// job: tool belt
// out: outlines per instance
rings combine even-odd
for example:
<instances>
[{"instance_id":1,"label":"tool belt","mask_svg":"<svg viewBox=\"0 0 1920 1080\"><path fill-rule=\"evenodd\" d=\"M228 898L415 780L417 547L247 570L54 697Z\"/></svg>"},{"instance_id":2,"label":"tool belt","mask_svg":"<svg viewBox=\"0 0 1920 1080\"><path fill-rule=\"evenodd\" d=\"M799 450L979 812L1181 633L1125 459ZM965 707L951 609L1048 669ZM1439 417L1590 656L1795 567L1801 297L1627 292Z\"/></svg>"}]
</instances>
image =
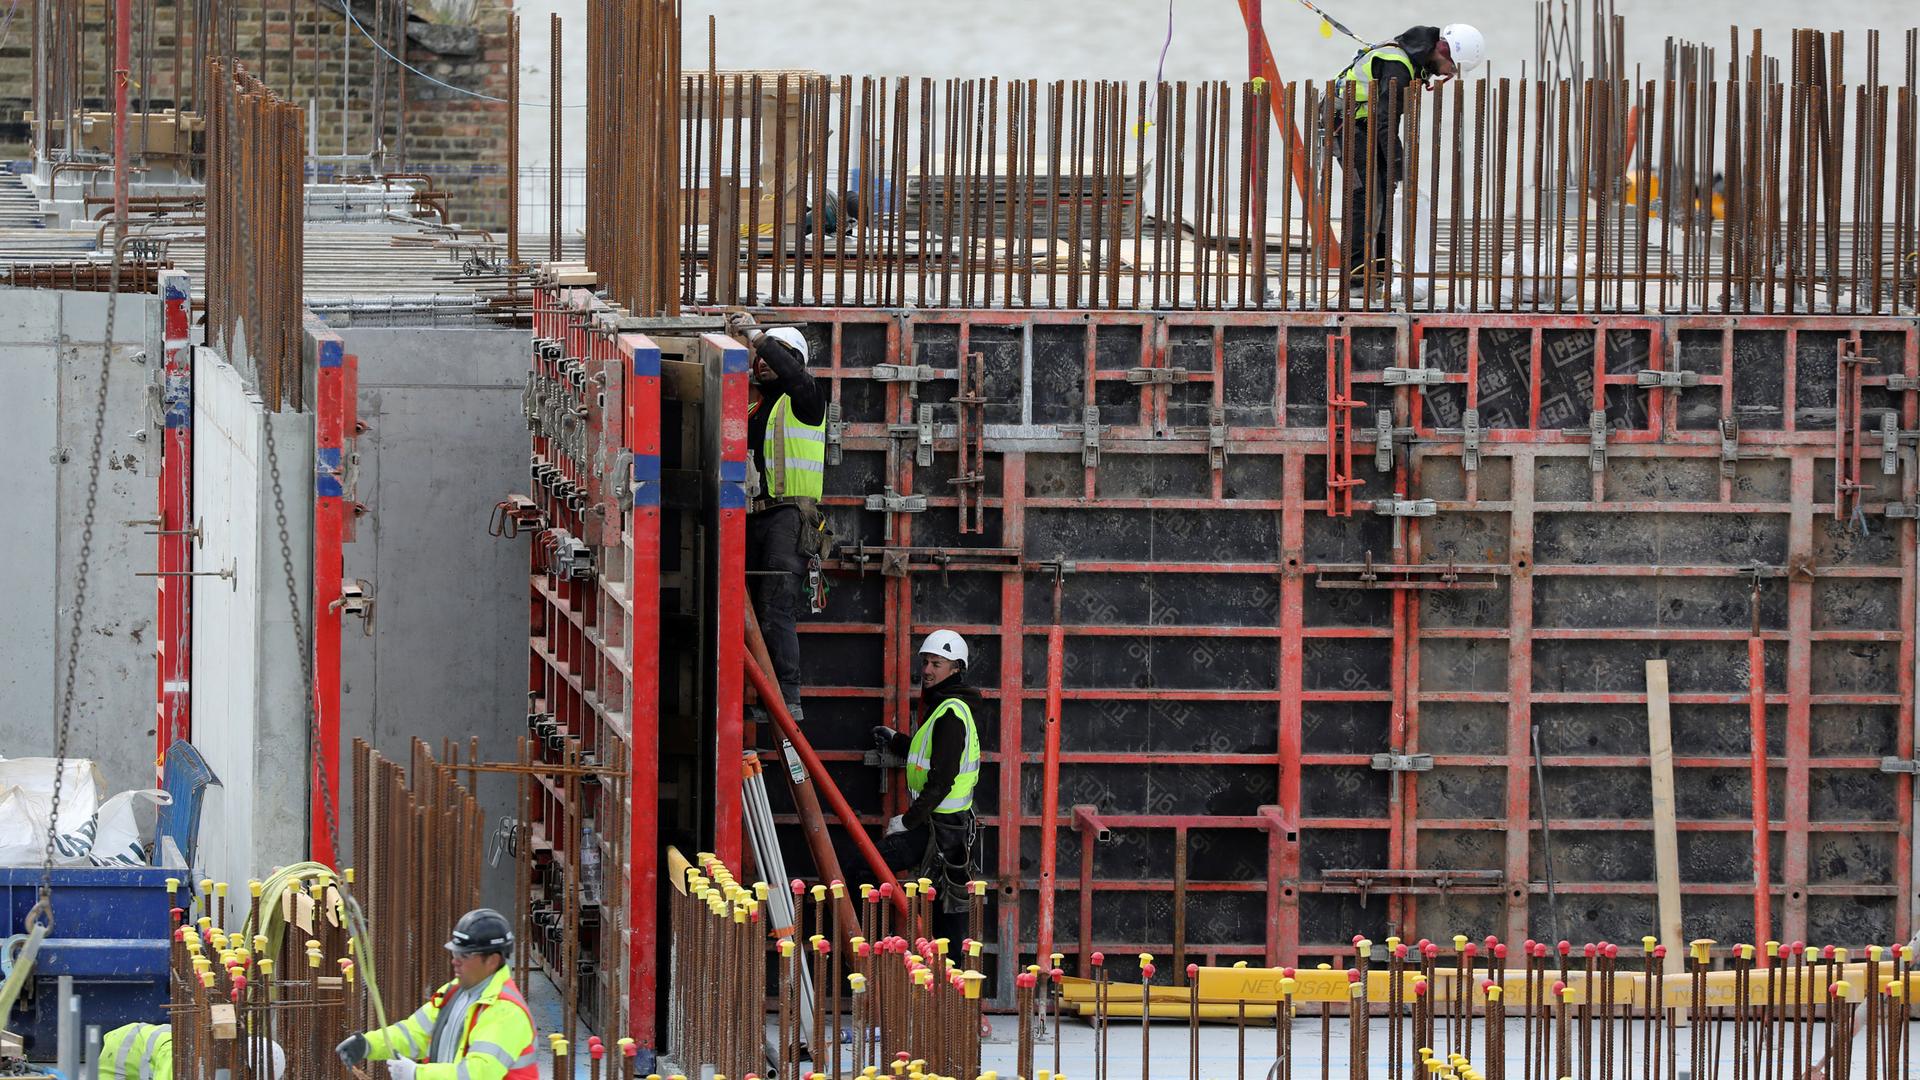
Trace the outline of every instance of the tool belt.
<instances>
[{"instance_id":1,"label":"tool belt","mask_svg":"<svg viewBox=\"0 0 1920 1080\"><path fill-rule=\"evenodd\" d=\"M934 881L938 890L937 900L942 910L950 914L969 911L968 883L979 876L974 865L978 827L977 817L971 809L952 814L936 814L932 816L927 849L922 862L921 875ZM949 857L950 850L962 852L957 862Z\"/></svg>"},{"instance_id":2,"label":"tool belt","mask_svg":"<svg viewBox=\"0 0 1920 1080\"><path fill-rule=\"evenodd\" d=\"M831 558L836 538L817 500L809 498L756 498L749 502L749 512L755 514L790 506L800 509L798 554L803 558Z\"/></svg>"}]
</instances>

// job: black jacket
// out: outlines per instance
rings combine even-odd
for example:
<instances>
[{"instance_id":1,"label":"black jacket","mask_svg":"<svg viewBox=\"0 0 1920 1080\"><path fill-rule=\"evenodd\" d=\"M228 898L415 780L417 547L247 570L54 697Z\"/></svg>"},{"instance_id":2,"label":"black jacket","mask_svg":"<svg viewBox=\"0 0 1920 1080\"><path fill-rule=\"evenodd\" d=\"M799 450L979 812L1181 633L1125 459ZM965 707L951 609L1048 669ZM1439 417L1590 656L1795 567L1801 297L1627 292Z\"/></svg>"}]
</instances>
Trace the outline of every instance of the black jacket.
<instances>
[{"instance_id":1,"label":"black jacket","mask_svg":"<svg viewBox=\"0 0 1920 1080\"><path fill-rule=\"evenodd\" d=\"M1391 173L1390 181L1398 182L1405 154L1399 134L1406 88L1416 77L1423 82L1434 76L1433 59L1440 40L1440 28L1435 26L1413 26L1383 45L1397 45L1405 51L1416 69L1412 73L1399 63L1375 63L1372 70L1375 79L1369 116L1358 123L1353 134L1356 169L1365 169L1364 144L1370 139ZM1340 98L1329 103L1333 152L1344 161L1346 139L1341 131ZM1345 75L1370 49L1362 49L1340 74ZM1374 118L1385 116L1392 123L1373 123Z\"/></svg>"},{"instance_id":2,"label":"black jacket","mask_svg":"<svg viewBox=\"0 0 1920 1080\"><path fill-rule=\"evenodd\" d=\"M966 729L963 723L944 720L935 725L927 781L919 796L902 816L904 825L910 829L927 824L939 803L945 799L956 781L966 749ZM974 716L977 727L981 702L979 693L965 683L965 672L961 671L936 685L922 689L921 725L947 700L954 697L964 702ZM901 758L907 756L912 741L906 733L895 732L890 751Z\"/></svg>"},{"instance_id":3,"label":"black jacket","mask_svg":"<svg viewBox=\"0 0 1920 1080\"><path fill-rule=\"evenodd\" d=\"M754 353L772 368L777 378L774 384L760 384L762 399L760 405L752 409L749 416L749 448L756 468L764 477L765 469L763 445L773 404L783 395L790 399L790 409L796 421L810 425L820 424L825 418L825 397L819 385L810 374L802 357L791 345L763 333L755 340Z\"/></svg>"}]
</instances>

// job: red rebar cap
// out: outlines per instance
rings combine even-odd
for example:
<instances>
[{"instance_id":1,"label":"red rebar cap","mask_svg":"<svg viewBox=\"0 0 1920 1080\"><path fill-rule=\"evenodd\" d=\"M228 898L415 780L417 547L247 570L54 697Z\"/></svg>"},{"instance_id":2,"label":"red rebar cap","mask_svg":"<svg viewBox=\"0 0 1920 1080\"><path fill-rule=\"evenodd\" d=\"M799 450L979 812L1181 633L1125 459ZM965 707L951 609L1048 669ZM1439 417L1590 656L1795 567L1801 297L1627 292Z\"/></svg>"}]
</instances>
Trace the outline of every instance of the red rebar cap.
<instances>
[{"instance_id":1,"label":"red rebar cap","mask_svg":"<svg viewBox=\"0 0 1920 1080\"><path fill-rule=\"evenodd\" d=\"M1598 954L1598 947L1593 943L1586 943L1583 947L1583 955L1585 958L1592 959Z\"/></svg>"},{"instance_id":2,"label":"red rebar cap","mask_svg":"<svg viewBox=\"0 0 1920 1080\"><path fill-rule=\"evenodd\" d=\"M1349 968L1345 972L1347 980L1350 984L1354 983L1358 983L1360 979L1360 975L1357 969Z\"/></svg>"},{"instance_id":3,"label":"red rebar cap","mask_svg":"<svg viewBox=\"0 0 1920 1080\"><path fill-rule=\"evenodd\" d=\"M1619 954L1619 946L1609 942L1605 947L1605 956L1609 959L1616 959Z\"/></svg>"},{"instance_id":4,"label":"red rebar cap","mask_svg":"<svg viewBox=\"0 0 1920 1080\"><path fill-rule=\"evenodd\" d=\"M1797 940L1792 943L1791 948L1796 952L1804 952L1807 947L1803 941Z\"/></svg>"},{"instance_id":5,"label":"red rebar cap","mask_svg":"<svg viewBox=\"0 0 1920 1080\"><path fill-rule=\"evenodd\" d=\"M937 890L935 886L929 885L922 890L924 896L929 900L935 899L937 895Z\"/></svg>"},{"instance_id":6,"label":"red rebar cap","mask_svg":"<svg viewBox=\"0 0 1920 1080\"><path fill-rule=\"evenodd\" d=\"M1523 943L1523 949L1530 954L1537 943L1531 938L1527 938Z\"/></svg>"},{"instance_id":7,"label":"red rebar cap","mask_svg":"<svg viewBox=\"0 0 1920 1080\"><path fill-rule=\"evenodd\" d=\"M637 1056L637 1044L630 1042L626 1042L621 1045L621 1049L624 1056L631 1058Z\"/></svg>"},{"instance_id":8,"label":"red rebar cap","mask_svg":"<svg viewBox=\"0 0 1920 1080\"><path fill-rule=\"evenodd\" d=\"M1835 954L1835 949L1833 945L1829 944L1822 947L1820 955L1822 959L1832 959Z\"/></svg>"},{"instance_id":9,"label":"red rebar cap","mask_svg":"<svg viewBox=\"0 0 1920 1080\"><path fill-rule=\"evenodd\" d=\"M1424 979L1417 979L1413 984L1413 991L1416 996L1423 996L1427 993L1428 985Z\"/></svg>"},{"instance_id":10,"label":"red rebar cap","mask_svg":"<svg viewBox=\"0 0 1920 1080\"><path fill-rule=\"evenodd\" d=\"M1061 983L1064 978L1064 970L1058 967L1053 967L1050 973L1052 979L1055 984Z\"/></svg>"},{"instance_id":11,"label":"red rebar cap","mask_svg":"<svg viewBox=\"0 0 1920 1080\"><path fill-rule=\"evenodd\" d=\"M1490 951L1495 947L1500 944L1498 937L1493 935L1488 935L1483 942L1484 947Z\"/></svg>"},{"instance_id":12,"label":"red rebar cap","mask_svg":"<svg viewBox=\"0 0 1920 1080\"><path fill-rule=\"evenodd\" d=\"M1102 966L1104 962L1104 953L1097 951L1091 954L1090 959L1093 966Z\"/></svg>"},{"instance_id":13,"label":"red rebar cap","mask_svg":"<svg viewBox=\"0 0 1920 1080\"><path fill-rule=\"evenodd\" d=\"M1141 972L1143 980L1150 980L1153 976L1156 969L1152 963L1141 964Z\"/></svg>"},{"instance_id":14,"label":"red rebar cap","mask_svg":"<svg viewBox=\"0 0 1920 1080\"><path fill-rule=\"evenodd\" d=\"M1282 969L1282 974L1283 978L1294 978L1296 974L1296 970L1291 967L1286 967Z\"/></svg>"},{"instance_id":15,"label":"red rebar cap","mask_svg":"<svg viewBox=\"0 0 1920 1080\"><path fill-rule=\"evenodd\" d=\"M1426 942L1423 948L1423 955L1428 958L1433 958L1438 956L1439 952L1439 946L1431 942Z\"/></svg>"},{"instance_id":16,"label":"red rebar cap","mask_svg":"<svg viewBox=\"0 0 1920 1080\"><path fill-rule=\"evenodd\" d=\"M1653 956L1657 959L1663 959L1667 953L1666 945L1659 945L1654 948Z\"/></svg>"},{"instance_id":17,"label":"red rebar cap","mask_svg":"<svg viewBox=\"0 0 1920 1080\"><path fill-rule=\"evenodd\" d=\"M1396 959L1404 959L1409 951L1406 943L1402 942L1395 946L1393 954Z\"/></svg>"},{"instance_id":18,"label":"red rebar cap","mask_svg":"<svg viewBox=\"0 0 1920 1080\"><path fill-rule=\"evenodd\" d=\"M1537 959L1545 959L1549 954L1549 946L1545 943L1535 943L1532 952L1533 957Z\"/></svg>"},{"instance_id":19,"label":"red rebar cap","mask_svg":"<svg viewBox=\"0 0 1920 1080\"><path fill-rule=\"evenodd\" d=\"M1497 984L1492 979L1487 979L1481 981L1480 990L1484 993L1495 988Z\"/></svg>"},{"instance_id":20,"label":"red rebar cap","mask_svg":"<svg viewBox=\"0 0 1920 1080\"><path fill-rule=\"evenodd\" d=\"M790 889L795 896L801 896L805 893L806 888L802 880L798 879L793 879L790 884Z\"/></svg>"},{"instance_id":21,"label":"red rebar cap","mask_svg":"<svg viewBox=\"0 0 1920 1080\"><path fill-rule=\"evenodd\" d=\"M1462 952L1463 955L1470 958L1476 955L1477 947L1474 943L1469 942L1464 945Z\"/></svg>"},{"instance_id":22,"label":"red rebar cap","mask_svg":"<svg viewBox=\"0 0 1920 1080\"><path fill-rule=\"evenodd\" d=\"M1198 964L1193 963L1189 963L1186 970L1187 976L1190 980L1196 978L1199 968Z\"/></svg>"},{"instance_id":23,"label":"red rebar cap","mask_svg":"<svg viewBox=\"0 0 1920 1080\"><path fill-rule=\"evenodd\" d=\"M880 884L878 891L879 895L886 898L891 898L894 891L894 885L890 882Z\"/></svg>"},{"instance_id":24,"label":"red rebar cap","mask_svg":"<svg viewBox=\"0 0 1920 1080\"><path fill-rule=\"evenodd\" d=\"M1566 940L1562 940L1557 943L1557 949L1560 954L1564 956L1569 955L1571 951L1571 943Z\"/></svg>"},{"instance_id":25,"label":"red rebar cap","mask_svg":"<svg viewBox=\"0 0 1920 1080\"><path fill-rule=\"evenodd\" d=\"M1557 997L1563 994L1566 989L1566 985L1563 981L1557 980L1551 986L1551 994Z\"/></svg>"},{"instance_id":26,"label":"red rebar cap","mask_svg":"<svg viewBox=\"0 0 1920 1080\"><path fill-rule=\"evenodd\" d=\"M1416 943L1415 947L1423 952L1424 952L1431 943L1429 939L1423 937Z\"/></svg>"},{"instance_id":27,"label":"red rebar cap","mask_svg":"<svg viewBox=\"0 0 1920 1080\"><path fill-rule=\"evenodd\" d=\"M1508 949L1505 944L1497 943L1492 946L1492 953L1496 959L1505 959L1508 953Z\"/></svg>"},{"instance_id":28,"label":"red rebar cap","mask_svg":"<svg viewBox=\"0 0 1920 1080\"><path fill-rule=\"evenodd\" d=\"M1357 947L1362 941L1366 940L1365 936L1360 934L1354 934L1349 944Z\"/></svg>"}]
</instances>

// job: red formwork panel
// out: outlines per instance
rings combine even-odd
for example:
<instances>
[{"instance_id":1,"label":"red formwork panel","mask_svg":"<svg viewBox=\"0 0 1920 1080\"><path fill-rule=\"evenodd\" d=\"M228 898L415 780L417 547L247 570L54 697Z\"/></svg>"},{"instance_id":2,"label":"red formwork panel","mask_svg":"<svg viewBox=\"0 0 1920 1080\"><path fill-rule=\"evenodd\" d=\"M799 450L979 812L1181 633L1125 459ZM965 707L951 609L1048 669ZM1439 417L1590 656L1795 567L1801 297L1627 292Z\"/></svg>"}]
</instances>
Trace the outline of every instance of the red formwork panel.
<instances>
[{"instance_id":1,"label":"red formwork panel","mask_svg":"<svg viewBox=\"0 0 1920 1080\"><path fill-rule=\"evenodd\" d=\"M162 304L163 421L158 484L156 657L157 661L155 784L162 782L166 752L173 741L191 739L191 595L195 529L192 484L193 417L192 399L191 282L183 271L162 271L158 277Z\"/></svg>"},{"instance_id":2,"label":"red formwork panel","mask_svg":"<svg viewBox=\"0 0 1920 1080\"><path fill-rule=\"evenodd\" d=\"M357 358L345 350L343 340L315 318L307 318L305 342L315 370L315 452L313 505L313 704L318 743L309 788L310 858L333 866L341 856L331 830L339 815L342 783L340 753L342 626L346 616L343 544L350 538L355 512L352 495L352 448L357 432Z\"/></svg>"},{"instance_id":3,"label":"red formwork panel","mask_svg":"<svg viewBox=\"0 0 1920 1080\"><path fill-rule=\"evenodd\" d=\"M1636 940L1654 924L1644 660L1666 658L1671 674L1687 935L1753 940L1751 710L1766 716L1772 919L1767 936L1854 944L1906 939L1915 925L1912 826L1913 693L1916 323L1908 319L981 311L776 310L803 325L836 405L826 499L841 542L826 613L803 624L809 732L834 778L876 828L904 797L860 761L871 724L910 725L913 643L937 625L967 634L985 698L985 870L997 883L1001 981L1035 942L1042 829L1055 829L1060 867L1053 939L1073 968L1091 950L1210 962L1339 959L1355 934ZM1042 764L1055 576L1062 592L1058 817L1043 820ZM960 419L979 408L983 477L964 475ZM983 403L956 391L963 365L983 370ZM985 530L965 527L976 490Z\"/></svg>"}]
</instances>

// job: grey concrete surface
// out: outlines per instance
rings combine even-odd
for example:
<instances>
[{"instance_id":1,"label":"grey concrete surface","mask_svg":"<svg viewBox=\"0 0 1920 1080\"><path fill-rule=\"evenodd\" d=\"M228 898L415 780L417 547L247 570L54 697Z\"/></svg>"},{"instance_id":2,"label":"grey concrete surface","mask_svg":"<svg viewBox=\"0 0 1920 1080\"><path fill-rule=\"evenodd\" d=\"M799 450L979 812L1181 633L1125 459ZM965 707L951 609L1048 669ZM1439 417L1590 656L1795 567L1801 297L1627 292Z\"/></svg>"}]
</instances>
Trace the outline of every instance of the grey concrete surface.
<instances>
[{"instance_id":1,"label":"grey concrete surface","mask_svg":"<svg viewBox=\"0 0 1920 1080\"><path fill-rule=\"evenodd\" d=\"M19 757L52 753L75 593L105 324L104 295L0 288L0 366L8 385L0 397L0 449L9 465L5 489L10 512L0 557L0 741L0 755ZM81 633L70 730L70 753L97 761L108 792L151 785L154 729L154 579L133 576L156 565L155 542L136 521L154 515L153 436L135 437L147 431L147 395L158 338L158 301L143 296L122 296L116 313L88 592Z\"/></svg>"},{"instance_id":2,"label":"grey concrete surface","mask_svg":"<svg viewBox=\"0 0 1920 1080\"><path fill-rule=\"evenodd\" d=\"M511 490L526 490L527 438L520 405L529 347L526 333L506 330L353 328L339 331L348 350L359 357L360 417L369 427L359 438L358 499L369 507L345 553L346 576L370 581L376 602L372 636L362 636L349 620L343 645L343 762L354 737L368 738L382 753L405 762L416 734L439 751L443 739L477 736L488 760L505 760L514 754L514 739L525 731L527 630L524 602L529 538L508 541L489 537L486 526L493 505ZM513 780L497 775L481 779L481 793L490 827L515 810ZM504 908L512 899L505 863L487 882L488 901Z\"/></svg>"}]
</instances>

